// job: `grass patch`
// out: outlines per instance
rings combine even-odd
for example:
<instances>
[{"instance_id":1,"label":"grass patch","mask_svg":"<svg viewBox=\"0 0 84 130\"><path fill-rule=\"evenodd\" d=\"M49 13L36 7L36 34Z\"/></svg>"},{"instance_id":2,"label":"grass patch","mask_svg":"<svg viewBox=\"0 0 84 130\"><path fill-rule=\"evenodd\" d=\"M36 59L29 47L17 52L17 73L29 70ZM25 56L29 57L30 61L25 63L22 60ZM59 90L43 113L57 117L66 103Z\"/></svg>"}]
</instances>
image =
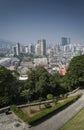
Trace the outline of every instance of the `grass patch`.
<instances>
[{"instance_id":1,"label":"grass patch","mask_svg":"<svg viewBox=\"0 0 84 130\"><path fill-rule=\"evenodd\" d=\"M76 116L75 116L61 128L58 130L84 130L84 107L80 112L79 111L77 115L76 113Z\"/></svg>"},{"instance_id":2,"label":"grass patch","mask_svg":"<svg viewBox=\"0 0 84 130\"><path fill-rule=\"evenodd\" d=\"M76 96L68 98L64 101L56 104L55 106L48 108L47 108L40 112L36 114L32 117L29 116L25 114L22 110L18 108L14 105L10 106L11 110L25 122L31 125L35 124L36 122L42 119L43 119L48 116L53 114L55 112L59 112L60 111L72 103L78 99L81 95L76 95Z\"/></svg>"}]
</instances>

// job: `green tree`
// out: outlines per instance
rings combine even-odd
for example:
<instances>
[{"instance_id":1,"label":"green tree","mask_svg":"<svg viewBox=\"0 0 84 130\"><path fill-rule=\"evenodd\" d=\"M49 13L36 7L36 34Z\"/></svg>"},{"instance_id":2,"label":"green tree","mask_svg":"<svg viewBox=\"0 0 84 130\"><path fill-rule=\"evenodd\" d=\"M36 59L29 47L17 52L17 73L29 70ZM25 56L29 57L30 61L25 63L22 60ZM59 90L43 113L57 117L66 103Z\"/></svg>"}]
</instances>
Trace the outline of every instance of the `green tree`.
<instances>
[{"instance_id":1,"label":"green tree","mask_svg":"<svg viewBox=\"0 0 84 130\"><path fill-rule=\"evenodd\" d=\"M61 81L63 77L64 76L59 75L61 74L55 73L54 74L50 76L50 83L51 93L55 95L59 95L60 93L64 93L65 91L65 90L61 85Z\"/></svg>"},{"instance_id":2,"label":"green tree","mask_svg":"<svg viewBox=\"0 0 84 130\"><path fill-rule=\"evenodd\" d=\"M24 98L28 101L26 102L29 103L30 94L30 90L28 89L26 89L22 91L21 96L26 97Z\"/></svg>"},{"instance_id":3,"label":"green tree","mask_svg":"<svg viewBox=\"0 0 84 130\"><path fill-rule=\"evenodd\" d=\"M58 95L64 91L61 87L59 83L61 78L61 76L57 74L53 74L53 75L48 72L45 68L41 66L38 66L33 69L29 69L31 70L28 72L28 80L27 80L25 85L25 89L30 89L30 90L32 93L31 98L33 99L46 98L46 95L50 93L52 93L54 95Z\"/></svg>"},{"instance_id":4,"label":"green tree","mask_svg":"<svg viewBox=\"0 0 84 130\"><path fill-rule=\"evenodd\" d=\"M26 88L30 88L31 92L32 92L33 98L38 98L44 96L42 97L46 96L47 91L49 91L49 86L48 88L49 84L49 74L46 69L42 68L44 67L38 66L40 67L37 67L33 69L31 69L28 73L28 80L26 82Z\"/></svg>"},{"instance_id":5,"label":"green tree","mask_svg":"<svg viewBox=\"0 0 84 130\"><path fill-rule=\"evenodd\" d=\"M6 103L7 104L11 103L15 95L15 90L16 92L15 86L15 82L16 80L13 76L10 70L8 70L4 67L0 66L0 98L5 100L1 102L3 103L0 103L2 106Z\"/></svg>"},{"instance_id":6,"label":"green tree","mask_svg":"<svg viewBox=\"0 0 84 130\"><path fill-rule=\"evenodd\" d=\"M81 56L74 57L71 61L68 68L67 74L65 76L63 82L64 80L64 85L68 90L72 90L80 86L83 86L84 84L84 55L79 55Z\"/></svg>"},{"instance_id":7,"label":"green tree","mask_svg":"<svg viewBox=\"0 0 84 130\"><path fill-rule=\"evenodd\" d=\"M40 66L41 67L38 67L36 68L37 72L36 70L37 80L35 88L36 93L40 94L39 95L39 96L44 97L46 97L47 94L50 93L50 85L49 87L50 82L49 79L50 75L46 69Z\"/></svg>"}]
</instances>

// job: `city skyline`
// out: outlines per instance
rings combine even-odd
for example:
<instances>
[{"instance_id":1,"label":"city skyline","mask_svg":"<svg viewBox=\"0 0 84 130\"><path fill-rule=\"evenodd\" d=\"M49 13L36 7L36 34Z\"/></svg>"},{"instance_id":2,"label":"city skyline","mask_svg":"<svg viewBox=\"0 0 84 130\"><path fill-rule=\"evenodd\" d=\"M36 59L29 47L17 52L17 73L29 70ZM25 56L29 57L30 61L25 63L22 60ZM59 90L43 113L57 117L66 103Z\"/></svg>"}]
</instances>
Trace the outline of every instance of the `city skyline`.
<instances>
[{"instance_id":1,"label":"city skyline","mask_svg":"<svg viewBox=\"0 0 84 130\"><path fill-rule=\"evenodd\" d=\"M84 7L84 1L82 0L39 0L0 0L0 39L10 40L11 41L23 43L25 44L30 43L36 43L38 39L46 39L48 44L55 43L60 43L61 41L61 37L70 37L72 43L79 43L84 44L84 40L83 36L84 32Z\"/></svg>"}]
</instances>

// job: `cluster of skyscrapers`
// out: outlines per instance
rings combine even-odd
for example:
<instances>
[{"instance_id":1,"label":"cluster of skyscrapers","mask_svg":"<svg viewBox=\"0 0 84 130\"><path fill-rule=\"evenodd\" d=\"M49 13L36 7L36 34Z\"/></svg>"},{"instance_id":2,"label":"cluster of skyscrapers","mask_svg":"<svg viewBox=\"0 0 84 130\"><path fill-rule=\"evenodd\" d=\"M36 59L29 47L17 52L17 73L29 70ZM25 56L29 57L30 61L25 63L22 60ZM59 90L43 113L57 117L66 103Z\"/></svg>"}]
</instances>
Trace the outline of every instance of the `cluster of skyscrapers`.
<instances>
[{"instance_id":1,"label":"cluster of skyscrapers","mask_svg":"<svg viewBox=\"0 0 84 130\"><path fill-rule=\"evenodd\" d=\"M53 45L49 47L47 46L46 48L46 41L47 40L43 39L38 40L36 44L34 45L35 44L22 45L19 43L16 44L13 48L13 55L16 56L20 56L20 54L29 54L29 55L31 54L35 56L44 57L49 57L58 56L58 54L61 58L61 55L67 57L69 56L71 60L71 57L82 54L84 54L84 47L82 45L78 44L73 44L71 43L71 39L66 37L62 37L61 40L60 44L53 44Z\"/></svg>"},{"instance_id":2,"label":"cluster of skyscrapers","mask_svg":"<svg viewBox=\"0 0 84 130\"><path fill-rule=\"evenodd\" d=\"M15 56L17 55L18 57L21 53L34 54L37 56L46 56L46 40L45 39L41 39L40 41L39 39L36 45L30 44L28 46L24 46L19 43L15 44L17 45L13 47L13 52Z\"/></svg>"},{"instance_id":3,"label":"cluster of skyscrapers","mask_svg":"<svg viewBox=\"0 0 84 130\"><path fill-rule=\"evenodd\" d=\"M26 72L31 68L40 65L44 66L50 73L57 72L62 73L60 74L65 74L66 72L66 70L71 60L74 56L78 56L79 55L84 54L84 47L83 45L74 43L72 45L70 38L64 37L62 37L61 40L60 44L52 44L51 46L47 46L46 44L46 40L44 39L42 39L38 40L36 44L33 44L23 45L19 43L16 44L11 47L10 46L9 52L7 49L7 54L6 52L3 60L1 57L0 62L0 64L6 67L8 67L8 69L17 70L20 74L21 75L26 74ZM19 59L23 58L22 59L22 60Z\"/></svg>"}]
</instances>

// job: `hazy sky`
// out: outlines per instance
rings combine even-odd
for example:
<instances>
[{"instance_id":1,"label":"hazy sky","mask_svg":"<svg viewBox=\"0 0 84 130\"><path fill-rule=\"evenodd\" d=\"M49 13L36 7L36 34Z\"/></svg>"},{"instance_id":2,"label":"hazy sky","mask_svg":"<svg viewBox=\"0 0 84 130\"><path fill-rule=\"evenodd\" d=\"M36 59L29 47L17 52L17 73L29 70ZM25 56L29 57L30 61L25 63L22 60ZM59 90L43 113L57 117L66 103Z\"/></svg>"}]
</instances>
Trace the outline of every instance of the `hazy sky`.
<instances>
[{"instance_id":1,"label":"hazy sky","mask_svg":"<svg viewBox=\"0 0 84 130\"><path fill-rule=\"evenodd\" d=\"M70 37L73 44L74 43L80 43L84 44L84 0L0 0L0 37L1 39L5 39L17 42L26 43L36 43L38 39L39 39L43 38L47 40L47 43L57 43L61 41L61 37Z\"/></svg>"}]
</instances>

